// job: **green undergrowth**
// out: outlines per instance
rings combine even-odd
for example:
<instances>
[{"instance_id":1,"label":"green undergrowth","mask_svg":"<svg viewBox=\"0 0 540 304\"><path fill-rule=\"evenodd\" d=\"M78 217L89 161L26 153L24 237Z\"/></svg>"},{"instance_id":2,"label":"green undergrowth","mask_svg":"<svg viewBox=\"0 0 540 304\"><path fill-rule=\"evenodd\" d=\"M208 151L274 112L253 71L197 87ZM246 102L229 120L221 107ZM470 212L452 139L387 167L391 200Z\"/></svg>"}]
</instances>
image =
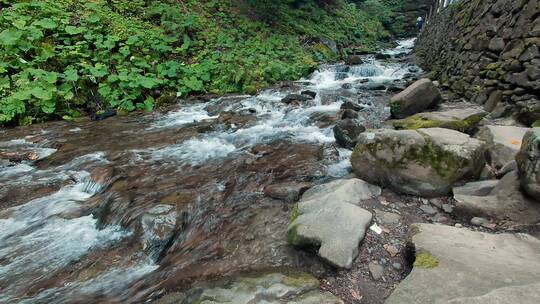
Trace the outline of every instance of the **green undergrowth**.
<instances>
[{"instance_id":1,"label":"green undergrowth","mask_svg":"<svg viewBox=\"0 0 540 304\"><path fill-rule=\"evenodd\" d=\"M396 0L368 0L359 5L343 0L337 0L327 5L317 1L271 1L271 7L260 1L225 0L186 1L168 0L24 0L12 1L0 0L0 125L23 125L54 119L72 120L82 115L114 109L126 112L138 110L149 111L155 107L188 95L209 93L220 94L236 92L251 93L279 81L297 79L310 73L319 63L340 59L352 47L371 51L391 35L385 26L392 18ZM334 53L327 40L333 40L343 52Z\"/></svg>"}]
</instances>

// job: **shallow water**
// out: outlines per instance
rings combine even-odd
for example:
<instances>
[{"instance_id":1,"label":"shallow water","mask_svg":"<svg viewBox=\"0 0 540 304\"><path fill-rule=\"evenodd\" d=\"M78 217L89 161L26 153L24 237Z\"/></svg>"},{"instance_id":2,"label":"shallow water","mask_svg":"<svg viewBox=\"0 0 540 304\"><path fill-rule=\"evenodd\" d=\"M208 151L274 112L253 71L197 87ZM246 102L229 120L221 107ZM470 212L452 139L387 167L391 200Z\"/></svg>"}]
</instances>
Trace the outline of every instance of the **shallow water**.
<instances>
[{"instance_id":1,"label":"shallow water","mask_svg":"<svg viewBox=\"0 0 540 304\"><path fill-rule=\"evenodd\" d=\"M115 302L138 301L155 298L171 290L181 289L192 282L241 273L286 268L302 269L315 273L326 269L313 255L295 250L286 245L286 231L291 204L265 196L264 189L269 185L300 182L318 183L350 174L350 151L336 146L332 129L339 117L341 104L348 100L364 105L359 118L367 127L378 127L389 115L388 100L391 92L370 90L369 84L401 85L414 75L406 59L375 60L373 56L365 56L364 64L357 66L331 65L322 67L310 77L287 86L271 88L255 96L232 96L182 103L167 111L111 118L104 121L56 122L0 131L0 152L14 152L20 155L30 155L26 161L0 160L0 302L13 303ZM318 93L312 101L286 105L281 99L291 93L300 93L304 89ZM410 51L414 40L401 41L397 48L382 53L400 57Z\"/></svg>"}]
</instances>

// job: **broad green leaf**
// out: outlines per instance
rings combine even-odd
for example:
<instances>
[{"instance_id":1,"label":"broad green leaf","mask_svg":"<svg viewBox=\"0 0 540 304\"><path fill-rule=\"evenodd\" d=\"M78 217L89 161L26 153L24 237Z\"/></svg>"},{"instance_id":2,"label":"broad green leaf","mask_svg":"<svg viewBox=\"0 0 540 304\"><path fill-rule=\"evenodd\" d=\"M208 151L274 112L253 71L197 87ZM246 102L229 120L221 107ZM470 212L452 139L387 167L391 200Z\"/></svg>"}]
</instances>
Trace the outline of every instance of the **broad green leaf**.
<instances>
[{"instance_id":1,"label":"broad green leaf","mask_svg":"<svg viewBox=\"0 0 540 304\"><path fill-rule=\"evenodd\" d=\"M52 99L52 90L47 90L40 87L33 87L35 88L31 89L31 94L35 97L42 100L48 100Z\"/></svg>"},{"instance_id":2,"label":"broad green leaf","mask_svg":"<svg viewBox=\"0 0 540 304\"><path fill-rule=\"evenodd\" d=\"M22 31L18 30L10 30L6 29L1 32L0 33L0 43L1 45L10 46L16 45L17 41L22 37Z\"/></svg>"},{"instance_id":3,"label":"broad green leaf","mask_svg":"<svg viewBox=\"0 0 540 304\"><path fill-rule=\"evenodd\" d=\"M88 16L87 15L86 20L91 23L96 23L100 21L102 19L96 14L92 14Z\"/></svg>"},{"instance_id":4,"label":"broad green leaf","mask_svg":"<svg viewBox=\"0 0 540 304\"><path fill-rule=\"evenodd\" d=\"M33 24L41 27L47 29L54 29L58 26L56 22L53 20L49 18L45 18L47 19L42 19L33 23Z\"/></svg>"},{"instance_id":5,"label":"broad green leaf","mask_svg":"<svg viewBox=\"0 0 540 304\"><path fill-rule=\"evenodd\" d=\"M65 32L71 35L76 35L85 32L87 29L83 27L67 26L65 28Z\"/></svg>"},{"instance_id":6,"label":"broad green leaf","mask_svg":"<svg viewBox=\"0 0 540 304\"><path fill-rule=\"evenodd\" d=\"M77 70L71 68L65 71L64 72L64 79L67 81L72 81L74 82L78 80L79 78L77 71Z\"/></svg>"},{"instance_id":7,"label":"broad green leaf","mask_svg":"<svg viewBox=\"0 0 540 304\"><path fill-rule=\"evenodd\" d=\"M147 89L150 89L157 85L158 83L157 79L143 76L139 78L138 83L143 87Z\"/></svg>"}]
</instances>

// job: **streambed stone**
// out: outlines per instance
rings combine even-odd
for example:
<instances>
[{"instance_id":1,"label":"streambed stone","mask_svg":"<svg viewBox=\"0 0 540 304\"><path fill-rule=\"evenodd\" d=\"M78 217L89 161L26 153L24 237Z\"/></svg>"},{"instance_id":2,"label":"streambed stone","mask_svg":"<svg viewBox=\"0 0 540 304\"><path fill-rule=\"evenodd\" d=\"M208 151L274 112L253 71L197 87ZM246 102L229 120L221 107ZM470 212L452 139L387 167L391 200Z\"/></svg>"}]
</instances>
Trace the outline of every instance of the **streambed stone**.
<instances>
[{"instance_id":1,"label":"streambed stone","mask_svg":"<svg viewBox=\"0 0 540 304\"><path fill-rule=\"evenodd\" d=\"M376 197L382 192L380 188L369 184L359 179L351 179L347 180L339 180L314 187L305 192L293 211L288 231L288 242L295 246L302 246L309 245L320 246L318 253L320 257L337 267L350 269L353 261L358 254L358 245L363 238L372 218L372 214L359 206L362 201Z\"/></svg>"},{"instance_id":2,"label":"streambed stone","mask_svg":"<svg viewBox=\"0 0 540 304\"><path fill-rule=\"evenodd\" d=\"M398 94L391 98L390 102L392 117L397 118L403 118L436 106L442 99L440 92L434 84L428 79L424 78L417 81Z\"/></svg>"},{"instance_id":3,"label":"streambed stone","mask_svg":"<svg viewBox=\"0 0 540 304\"><path fill-rule=\"evenodd\" d=\"M416 258L412 272L399 285L385 303L390 304L436 303L473 304L539 303L540 299L540 240L526 234L489 234L449 226L425 224L415 224L410 227L410 245L414 250Z\"/></svg>"},{"instance_id":4,"label":"streambed stone","mask_svg":"<svg viewBox=\"0 0 540 304\"><path fill-rule=\"evenodd\" d=\"M414 130L373 130L360 134L357 145L351 157L351 162L355 173L358 177L371 183L387 186L403 193L428 197L434 197L448 195L453 185L462 179L478 177L485 164L484 153L484 143L465 134L454 130L439 128L429 128Z\"/></svg>"},{"instance_id":5,"label":"streambed stone","mask_svg":"<svg viewBox=\"0 0 540 304\"><path fill-rule=\"evenodd\" d=\"M278 273L271 273L264 275L231 279L219 282L213 286L197 286L184 293L175 293L167 295L158 301L159 304L189 304L193 303L208 304L220 303L243 304L259 303L276 304L288 303L293 304L343 304L343 301L328 292L319 291L319 281L314 277L305 273L284 274Z\"/></svg>"}]
</instances>

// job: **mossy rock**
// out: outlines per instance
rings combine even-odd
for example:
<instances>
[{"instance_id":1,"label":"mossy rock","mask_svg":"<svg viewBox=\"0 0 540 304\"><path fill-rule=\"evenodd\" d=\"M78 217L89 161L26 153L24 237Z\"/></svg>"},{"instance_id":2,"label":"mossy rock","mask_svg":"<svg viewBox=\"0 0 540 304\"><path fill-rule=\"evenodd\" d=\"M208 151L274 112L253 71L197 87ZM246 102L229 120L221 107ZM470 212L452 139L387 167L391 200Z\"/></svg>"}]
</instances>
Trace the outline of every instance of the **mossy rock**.
<instances>
[{"instance_id":1,"label":"mossy rock","mask_svg":"<svg viewBox=\"0 0 540 304\"><path fill-rule=\"evenodd\" d=\"M424 128L443 128L450 129L466 133L473 130L478 124L488 113L480 109L470 108L468 109L456 109L445 111L420 113L404 119L395 121L393 123L394 128L400 130L407 129L414 130Z\"/></svg>"},{"instance_id":2,"label":"mossy rock","mask_svg":"<svg viewBox=\"0 0 540 304\"><path fill-rule=\"evenodd\" d=\"M428 252L422 252L418 254L417 253L415 261L413 265L415 267L425 268L430 269L435 268L439 266L439 260Z\"/></svg>"}]
</instances>

